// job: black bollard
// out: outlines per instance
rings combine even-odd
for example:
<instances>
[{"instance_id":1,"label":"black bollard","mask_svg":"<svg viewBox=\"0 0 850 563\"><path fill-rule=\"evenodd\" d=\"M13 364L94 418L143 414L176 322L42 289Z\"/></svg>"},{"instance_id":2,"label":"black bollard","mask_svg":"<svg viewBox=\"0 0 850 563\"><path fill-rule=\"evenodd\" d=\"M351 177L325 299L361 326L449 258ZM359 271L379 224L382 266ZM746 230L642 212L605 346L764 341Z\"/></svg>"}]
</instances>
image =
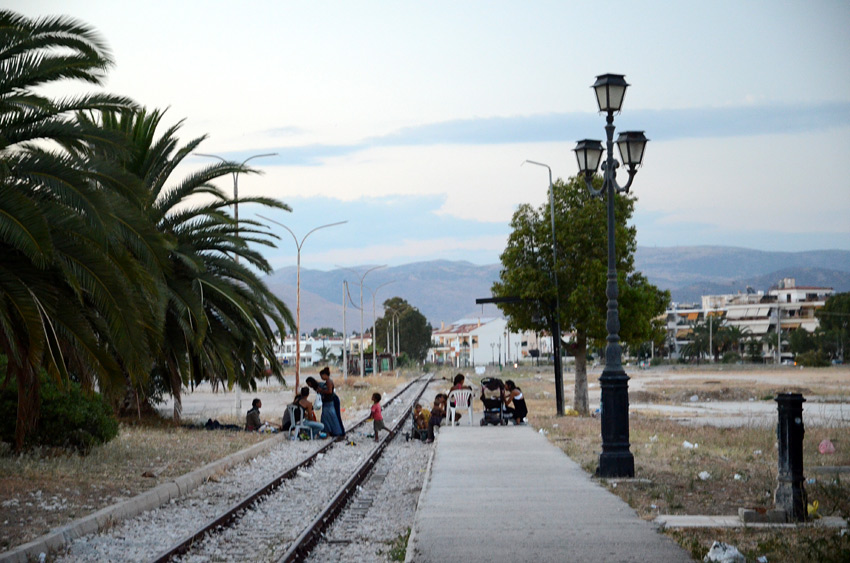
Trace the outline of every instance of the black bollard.
<instances>
[{"instance_id":1,"label":"black bollard","mask_svg":"<svg viewBox=\"0 0 850 563\"><path fill-rule=\"evenodd\" d=\"M778 404L778 422L777 429L778 451L778 484L774 498L776 508L785 510L788 521L795 522L805 521L807 517L807 497L804 485L803 449L804 427L802 415L802 404L805 400L800 393L780 393L775 400Z\"/></svg>"}]
</instances>

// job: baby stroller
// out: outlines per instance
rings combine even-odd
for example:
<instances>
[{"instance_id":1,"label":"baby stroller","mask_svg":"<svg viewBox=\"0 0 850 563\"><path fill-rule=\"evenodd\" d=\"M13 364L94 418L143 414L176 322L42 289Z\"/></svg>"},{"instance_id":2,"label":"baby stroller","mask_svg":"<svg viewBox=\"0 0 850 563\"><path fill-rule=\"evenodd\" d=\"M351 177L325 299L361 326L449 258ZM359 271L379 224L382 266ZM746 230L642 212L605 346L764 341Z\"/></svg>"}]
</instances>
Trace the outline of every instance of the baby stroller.
<instances>
[{"instance_id":1,"label":"baby stroller","mask_svg":"<svg viewBox=\"0 0 850 563\"><path fill-rule=\"evenodd\" d=\"M483 378L481 382L482 387L481 398L484 407L483 412L483 416L480 422L482 427L489 424L496 425L506 425L510 417L505 409L505 388L503 382L497 378Z\"/></svg>"}]
</instances>

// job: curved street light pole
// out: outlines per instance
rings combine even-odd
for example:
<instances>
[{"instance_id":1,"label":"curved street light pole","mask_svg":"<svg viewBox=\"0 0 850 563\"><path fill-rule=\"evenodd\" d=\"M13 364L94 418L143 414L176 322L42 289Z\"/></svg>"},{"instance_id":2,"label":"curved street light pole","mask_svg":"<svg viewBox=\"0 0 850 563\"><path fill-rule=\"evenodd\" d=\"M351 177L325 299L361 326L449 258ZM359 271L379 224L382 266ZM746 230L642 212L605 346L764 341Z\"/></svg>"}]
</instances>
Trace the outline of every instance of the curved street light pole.
<instances>
[{"instance_id":1,"label":"curved street light pole","mask_svg":"<svg viewBox=\"0 0 850 563\"><path fill-rule=\"evenodd\" d=\"M563 375L561 357L561 338L560 315L559 287L557 273L557 246L555 224L554 191L551 168L546 164L529 160L523 162L547 168L549 173L549 193L552 239L553 281L555 289L555 310L550 315L550 329L553 337L556 398L556 406L557 416L565 416Z\"/></svg>"},{"instance_id":2,"label":"curved street light pole","mask_svg":"<svg viewBox=\"0 0 850 563\"><path fill-rule=\"evenodd\" d=\"M386 267L386 265L378 265L380 266L375 266L369 269L361 275L357 271L350 268L339 266L337 268L353 272L356 275L360 277L359 285L360 287L360 321L361 326L360 333L360 367L361 377L365 377L365 360L363 344L363 283L366 276L369 273L375 270ZM373 342L375 336L373 333ZM374 372L374 365L373 367L373 374Z\"/></svg>"},{"instance_id":3,"label":"curved street light pole","mask_svg":"<svg viewBox=\"0 0 850 563\"><path fill-rule=\"evenodd\" d=\"M236 225L236 236L239 237L239 224L238 201L238 177L239 171L235 171L231 174L233 175L234 189L234 217ZM275 156L279 153L265 153L251 156L246 159L240 164L240 168L244 167L248 161L257 158ZM196 155L205 157L216 158L225 163L231 162L218 155L199 153L195 153ZM235 257L237 262L239 261L238 255Z\"/></svg>"},{"instance_id":4,"label":"curved street light pole","mask_svg":"<svg viewBox=\"0 0 850 563\"><path fill-rule=\"evenodd\" d=\"M616 169L621 165L613 156L614 114L620 111L627 84L623 75L606 74L598 76L594 85L599 111L606 113L607 158L602 165L603 175L603 187L599 190L593 189L592 180L604 152L601 141L585 139L578 142L574 151L578 160L579 174L584 176L587 188L593 195L607 197L608 269L606 295L608 299L606 327L608 331L605 366L599 380L602 394L601 409L602 452L599 457L599 464L596 474L601 477L634 477L634 458L629 449L628 377L622 366L622 351L619 334L618 292L615 247L615 211L614 198L617 193L628 192L638 168L641 164L647 140L643 131L622 132L616 140L623 163L627 167L628 181L623 187L616 182Z\"/></svg>"},{"instance_id":5,"label":"curved street light pole","mask_svg":"<svg viewBox=\"0 0 850 563\"><path fill-rule=\"evenodd\" d=\"M297 302L296 309L296 358L295 385L296 393L300 388L300 310L300 274L301 252L302 246L309 235L318 230L347 223L347 221L341 221L316 227L310 231L299 241L294 232L287 226L279 222L264 216L258 214L258 217L271 222L286 229L293 238L297 249L297 275L296 298Z\"/></svg>"}]
</instances>

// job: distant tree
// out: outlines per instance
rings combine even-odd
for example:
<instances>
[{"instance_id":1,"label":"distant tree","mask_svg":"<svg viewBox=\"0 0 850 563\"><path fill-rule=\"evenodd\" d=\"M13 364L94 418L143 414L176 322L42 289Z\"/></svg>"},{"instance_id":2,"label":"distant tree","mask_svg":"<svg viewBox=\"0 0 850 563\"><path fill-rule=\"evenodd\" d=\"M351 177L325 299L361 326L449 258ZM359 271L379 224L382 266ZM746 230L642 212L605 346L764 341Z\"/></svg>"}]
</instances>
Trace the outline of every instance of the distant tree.
<instances>
[{"instance_id":1,"label":"distant tree","mask_svg":"<svg viewBox=\"0 0 850 563\"><path fill-rule=\"evenodd\" d=\"M788 338L790 351L795 355L817 350L819 348L818 344L818 340L814 334L804 329L798 329L791 332Z\"/></svg>"},{"instance_id":2,"label":"distant tree","mask_svg":"<svg viewBox=\"0 0 850 563\"><path fill-rule=\"evenodd\" d=\"M592 197L582 179L573 177L564 182L561 178L554 184L555 228L557 240L557 270L561 329L576 332L576 375L574 407L581 414L588 414L587 375L587 349L590 340L602 344L606 338L607 296L607 234L606 203L601 199ZM524 302L499 305L513 330L548 330L556 299L552 261L552 234L549 202L536 209L528 204L520 204L511 221L511 233L501 258L502 268L499 280L492 285L492 294L497 297L521 297ZM653 320L663 313L669 301L669 294L650 284L642 274L634 271L634 253L636 246L636 228L627 224L633 213L634 196L617 196L615 203L616 227L615 237L619 294L620 338L624 343L636 347L649 340L662 340L661 325ZM601 187L602 179L597 175L593 185Z\"/></svg>"},{"instance_id":3,"label":"distant tree","mask_svg":"<svg viewBox=\"0 0 850 563\"><path fill-rule=\"evenodd\" d=\"M378 350L389 350L388 341L388 325L397 320L397 327L389 331L398 330L399 350L413 360L420 361L424 360L431 343L432 328L425 317L414 307L401 297L393 297L383 303L385 314L376 320L375 327L375 341Z\"/></svg>"},{"instance_id":4,"label":"distant tree","mask_svg":"<svg viewBox=\"0 0 850 563\"><path fill-rule=\"evenodd\" d=\"M818 331L824 352L833 358L839 358L846 360L845 350L848 339L848 328L850 328L850 291L829 296L823 308L816 312L820 325Z\"/></svg>"},{"instance_id":5,"label":"distant tree","mask_svg":"<svg viewBox=\"0 0 850 563\"><path fill-rule=\"evenodd\" d=\"M711 350L709 334L710 328L707 323L698 323L692 328L691 339L682 349L681 354L685 359L694 360L699 364L704 356L711 355Z\"/></svg>"},{"instance_id":6,"label":"distant tree","mask_svg":"<svg viewBox=\"0 0 850 563\"><path fill-rule=\"evenodd\" d=\"M325 328L318 328L313 330L311 334L312 338L320 338L324 337L326 338L330 338L334 337L337 333L333 328L323 327Z\"/></svg>"},{"instance_id":7,"label":"distant tree","mask_svg":"<svg viewBox=\"0 0 850 563\"><path fill-rule=\"evenodd\" d=\"M326 363L329 359L333 357L333 354L331 353L331 349L324 345L317 349L319 353L321 362Z\"/></svg>"},{"instance_id":8,"label":"distant tree","mask_svg":"<svg viewBox=\"0 0 850 563\"><path fill-rule=\"evenodd\" d=\"M761 339L751 336L743 341L744 348L750 357L750 361L755 362L762 362L763 343Z\"/></svg>"},{"instance_id":9,"label":"distant tree","mask_svg":"<svg viewBox=\"0 0 850 563\"><path fill-rule=\"evenodd\" d=\"M828 331L846 330L850 324L850 292L844 292L830 296L826 301L823 307L815 313L819 321L821 330Z\"/></svg>"}]
</instances>

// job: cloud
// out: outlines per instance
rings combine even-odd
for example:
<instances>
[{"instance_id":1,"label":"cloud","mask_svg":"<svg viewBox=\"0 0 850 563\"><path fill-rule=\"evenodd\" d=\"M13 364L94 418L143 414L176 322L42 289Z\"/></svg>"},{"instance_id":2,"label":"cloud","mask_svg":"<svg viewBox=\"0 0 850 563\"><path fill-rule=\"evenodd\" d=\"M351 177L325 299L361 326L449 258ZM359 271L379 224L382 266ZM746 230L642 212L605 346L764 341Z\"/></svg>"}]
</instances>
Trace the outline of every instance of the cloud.
<instances>
[{"instance_id":1,"label":"cloud","mask_svg":"<svg viewBox=\"0 0 850 563\"><path fill-rule=\"evenodd\" d=\"M552 142L572 142L578 139L602 135L599 115L586 113L554 113L541 115L463 119L406 127L386 135L371 137L353 144L313 144L298 146L267 147L224 154L234 160L243 159L258 151L277 152L279 156L266 160L267 165L298 166L319 166L327 159L348 155L370 148L445 145L483 145ZM662 141L692 138L715 138L810 132L850 125L850 101L816 104L773 105L655 110L634 110L617 118L618 130L638 129L646 131L651 140ZM283 128L274 131L293 129Z\"/></svg>"},{"instance_id":2,"label":"cloud","mask_svg":"<svg viewBox=\"0 0 850 563\"><path fill-rule=\"evenodd\" d=\"M394 196L378 198L363 198L347 201L326 197L299 197L286 199L292 209L291 213L262 209L255 205L240 206L240 218L253 218L268 224L272 233L280 237L276 249L262 249L263 253L274 267L293 264L296 253L295 240L283 228L257 217L258 213L281 223L292 229L302 246L302 266L329 268L336 264L357 264L369 261L394 264L433 259L464 259L479 263L492 263L503 249L509 229L507 222L465 220L439 213L447 198L436 195L419 196ZM315 227L346 220L345 224L311 232Z\"/></svg>"},{"instance_id":3,"label":"cloud","mask_svg":"<svg viewBox=\"0 0 850 563\"><path fill-rule=\"evenodd\" d=\"M300 127L294 126L283 126L285 127L274 128L265 130L260 132L262 135L277 136L291 136L304 134L306 131Z\"/></svg>"}]
</instances>

